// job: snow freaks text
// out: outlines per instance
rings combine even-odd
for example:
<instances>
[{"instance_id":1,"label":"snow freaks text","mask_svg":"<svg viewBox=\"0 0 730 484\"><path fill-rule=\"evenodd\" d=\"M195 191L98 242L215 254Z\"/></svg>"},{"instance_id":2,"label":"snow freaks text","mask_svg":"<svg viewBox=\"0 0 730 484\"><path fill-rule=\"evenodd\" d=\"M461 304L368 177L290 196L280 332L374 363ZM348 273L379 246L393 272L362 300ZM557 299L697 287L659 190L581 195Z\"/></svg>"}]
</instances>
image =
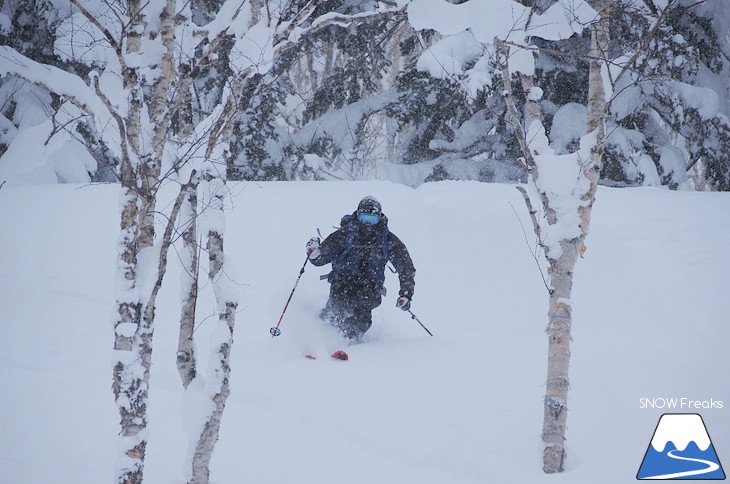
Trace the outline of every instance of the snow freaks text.
<instances>
[{"instance_id":1,"label":"snow freaks text","mask_svg":"<svg viewBox=\"0 0 730 484\"><path fill-rule=\"evenodd\" d=\"M695 400L684 397L663 397L653 398L643 397L639 399L639 409L660 409L683 410L714 409L722 409L725 403L721 400L716 400L712 398L708 400Z\"/></svg>"}]
</instances>

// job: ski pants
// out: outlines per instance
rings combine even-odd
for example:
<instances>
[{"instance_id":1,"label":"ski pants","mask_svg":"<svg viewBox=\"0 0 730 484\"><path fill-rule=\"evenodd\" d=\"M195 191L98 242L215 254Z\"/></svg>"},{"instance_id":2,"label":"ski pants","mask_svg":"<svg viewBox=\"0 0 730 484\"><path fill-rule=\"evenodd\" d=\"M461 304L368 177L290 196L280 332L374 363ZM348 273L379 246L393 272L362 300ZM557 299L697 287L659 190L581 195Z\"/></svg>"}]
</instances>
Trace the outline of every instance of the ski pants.
<instances>
[{"instance_id":1,"label":"ski pants","mask_svg":"<svg viewBox=\"0 0 730 484\"><path fill-rule=\"evenodd\" d=\"M340 330L347 339L357 341L369 330L372 324L372 316L371 311L381 303L380 289L365 286L353 285L343 285L333 284L330 289L330 295L326 305L319 317L327 321Z\"/></svg>"}]
</instances>

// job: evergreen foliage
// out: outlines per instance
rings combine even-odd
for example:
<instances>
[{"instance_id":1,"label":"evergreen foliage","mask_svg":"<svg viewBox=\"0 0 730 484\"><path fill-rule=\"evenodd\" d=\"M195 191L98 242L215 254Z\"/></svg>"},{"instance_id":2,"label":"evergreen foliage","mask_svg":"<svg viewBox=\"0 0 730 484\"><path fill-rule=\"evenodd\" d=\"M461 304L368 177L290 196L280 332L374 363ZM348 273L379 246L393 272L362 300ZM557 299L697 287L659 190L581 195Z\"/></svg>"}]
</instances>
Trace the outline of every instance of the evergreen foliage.
<instances>
[{"instance_id":1,"label":"evergreen foliage","mask_svg":"<svg viewBox=\"0 0 730 484\"><path fill-rule=\"evenodd\" d=\"M448 75L435 75L418 63L420 57L442 39L436 31L413 31L405 15L381 15L309 29L325 17L369 15L394 6L389 2L349 0L323 0L302 25L303 35L275 52L272 69L251 79L245 86L229 145L228 176L235 180L350 179L382 177L381 165L428 165L422 176L492 180L517 181L525 175L515 161L520 155L505 114L500 77L495 73L477 89L467 75L477 64L493 66L493 54L487 50ZM730 152L730 103L725 99L730 86L730 59L725 36L730 19L723 0L707 0L703 2L617 0L610 21L610 55L613 87L601 183L618 186L665 185L674 188L730 190L730 162L724 154ZM589 37L587 31L556 42L534 37L526 40L535 57L534 85L543 91L538 108L548 135L559 152L575 151L579 136L565 120L586 104ZM59 26L76 13L73 6L47 0L7 0L0 5L7 27L0 29L0 42L35 60L79 75L84 80L92 70L104 70L97 60L73 56L58 43ZM229 66L233 43L223 39L217 47L214 61L196 68L194 84L181 107L173 116L173 132L181 134L209 114L236 75ZM42 104L49 114L60 108L62 101L46 94L27 95L34 88L10 77L0 79L0 157L15 138L27 103ZM66 127L76 140L88 149L99 167L92 180L113 181L118 161L110 157L101 133L93 133L84 121ZM225 1L191 1L191 25L202 27L213 19ZM310 2L299 0L289 2L282 19L271 18L273 23L290 21ZM522 2L541 14L554 4L554 0ZM515 99L518 109L524 109L524 95L516 82ZM264 19L268 14L262 2L252 3ZM628 70L616 78L627 62Z\"/></svg>"}]
</instances>

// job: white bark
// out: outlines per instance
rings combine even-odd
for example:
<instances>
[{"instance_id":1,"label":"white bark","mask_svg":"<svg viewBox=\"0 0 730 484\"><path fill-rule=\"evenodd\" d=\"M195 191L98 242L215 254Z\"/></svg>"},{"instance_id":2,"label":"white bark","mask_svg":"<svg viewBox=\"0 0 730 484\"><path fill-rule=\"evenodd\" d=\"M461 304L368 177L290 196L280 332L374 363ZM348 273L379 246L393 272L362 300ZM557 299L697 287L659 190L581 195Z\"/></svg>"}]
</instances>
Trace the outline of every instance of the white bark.
<instances>
[{"instance_id":1,"label":"white bark","mask_svg":"<svg viewBox=\"0 0 730 484\"><path fill-rule=\"evenodd\" d=\"M565 455L564 443L567 428L568 392L570 384L569 373L572 315L571 300L572 296L573 272L582 244L583 236L575 239L561 241L562 255L556 260L549 261L548 278L550 286L547 334L548 338L548 360L542 438L545 445L543 457L543 470L547 473L562 472Z\"/></svg>"},{"instance_id":2,"label":"white bark","mask_svg":"<svg viewBox=\"0 0 730 484\"><path fill-rule=\"evenodd\" d=\"M193 453L191 478L188 484L209 484L210 462L219 434L223 412L230 392L230 354L232 345L237 305L236 292L226 268L224 249L224 203L226 192L225 181L222 176L215 175L209 171L207 175L211 197L211 209L215 212L211 215L215 221L208 231L207 249L209 258L209 276L217 299L219 315L218 327L211 338L211 356L205 384L206 392L212 401L211 411L207 416Z\"/></svg>"},{"instance_id":3,"label":"white bark","mask_svg":"<svg viewBox=\"0 0 730 484\"><path fill-rule=\"evenodd\" d=\"M589 113L587 132L595 132L596 136L590 158L582 168L582 173L589 182L587 190L579 196L583 203L579 207L581 235L577 238L561 241L562 255L556 260L550 262L549 272L551 288L548 333L549 341L547 387L543 428L543 439L545 446L543 468L546 473L562 472L565 455L564 445L566 432L572 314L571 302L572 298L573 271L578 258L585 250L584 240L589 230L593 203L601 169L605 135L606 101L600 59L606 59L608 44L608 29L610 0L594 1L600 19L591 26L591 41L589 83L588 89Z\"/></svg>"},{"instance_id":4,"label":"white bark","mask_svg":"<svg viewBox=\"0 0 730 484\"><path fill-rule=\"evenodd\" d=\"M190 98L189 93L195 77L215 61L216 48L224 39L238 41L247 35L236 20L248 11L248 2L240 1L235 9L228 1L208 33L198 30L191 38L189 26L183 26L184 34L176 38L176 22L186 22L190 4L173 0L105 2L114 15L94 18L97 8L87 10L88 2L70 0L73 6L102 34L117 62L109 62L100 74L91 74L91 87L82 78L25 58L8 46L0 46L0 75L13 75L60 95L91 117L120 162L120 231L115 292L113 390L120 417L120 438L115 476L119 484L142 484L147 440L147 408L157 294L165 274L173 225L186 197L189 209L185 212L189 220L195 220L194 184L186 184L177 196L163 234L155 233L155 218L158 208L158 189L165 180L179 180L200 166L181 168L195 158L209 160L205 176L209 186L213 187L214 219L222 222L225 179L216 175L213 163L218 161L220 172L225 174L225 144L238 111L243 86L255 73L264 74L272 63L251 65L249 55L240 55L234 68L239 74L228 83L223 102L211 110L215 114L198 121L188 108L184 126L177 134L171 132L171 119ZM211 278L219 305L219 330L215 332L214 361L210 371L208 393L216 410L208 417L196 449L193 468L194 482L207 482L208 468L228 393L229 359L237 303L232 289L225 287L228 278L223 251L223 224L216 223L207 231ZM184 382L194 377L195 359L190 338L196 288L191 283L183 315L181 354L189 356L180 371ZM311 0L289 24L279 26L276 40L279 53L294 44L288 35L310 19L321 0ZM264 0L255 0L249 28L260 19L272 22L272 8L279 7ZM308 33L328 25L363 22L366 16L340 16L305 28ZM189 267L190 274L197 275L197 235L192 235L187 248L196 251ZM166 173L162 173L164 155L177 160ZM404 8L387 12L378 12L372 15L404 15Z\"/></svg>"},{"instance_id":5,"label":"white bark","mask_svg":"<svg viewBox=\"0 0 730 484\"><path fill-rule=\"evenodd\" d=\"M200 247L198 241L198 182L196 176L187 189L180 224L183 229L182 236L184 248L183 253L182 295L183 294L177 357L177 367L184 387L187 388L197 374L197 366L193 335L195 327L195 321L199 284L199 257Z\"/></svg>"},{"instance_id":6,"label":"white bark","mask_svg":"<svg viewBox=\"0 0 730 484\"><path fill-rule=\"evenodd\" d=\"M571 196L578 197L575 204L580 220L578 235L547 242L546 233L561 223L561 215L554 205L558 201L550 197L542 182L540 168L535 157L540 155L531 148L512 97L511 80L507 60L507 51L503 42L496 42L505 87L504 92L509 118L523 152L523 163L529 174L531 187L540 202L535 204L526 190L520 188L530 214L536 234L544 250L548 264L548 283L549 297L547 334L548 338L548 360L542 436L544 444L543 469L546 473L562 472L566 454L564 446L567 426L570 354L572 319L572 293L574 269L578 259L585 250L584 241L589 229L591 212L601 168L605 133L606 103L602 80L600 59L605 59L608 43L608 10L611 6L611 0L601 0L595 2L600 18L591 28L592 39L590 56L589 115L587 133L595 132L595 141L588 160L576 159L580 166L581 179L576 181L576 185ZM525 116L529 123L539 122L536 103L527 101ZM521 80L526 92L532 87L532 80L523 76ZM581 183L582 179L588 179L588 184Z\"/></svg>"},{"instance_id":7,"label":"white bark","mask_svg":"<svg viewBox=\"0 0 730 484\"><path fill-rule=\"evenodd\" d=\"M120 141L129 148L124 152L130 159L122 159L122 206L118 269L125 285L117 287L117 320L115 324L115 360L113 372L113 390L120 415L120 439L116 473L117 482L121 484L142 484L147 437L147 406L152 347L154 308L149 307L149 298L140 293L139 276L145 269L140 261L141 252L153 245L155 233L153 216L154 202L150 197L150 178L139 179L142 170L139 158L142 154L140 141L141 133L140 114L142 107L140 86L135 71L127 68L124 73L124 84L130 91L130 104L127 118L120 120L124 125L126 138ZM127 51L138 45L131 36Z\"/></svg>"},{"instance_id":8,"label":"white bark","mask_svg":"<svg viewBox=\"0 0 730 484\"><path fill-rule=\"evenodd\" d=\"M124 60L127 56L138 56L141 52L141 35L146 29L146 18L138 0L129 0L130 23L125 33L127 37L126 50L116 49L123 71L123 86L128 95L126 116L119 115L96 85L97 93L114 114L122 132L122 197L121 232L118 268L120 284L117 289L117 320L115 324L115 360L113 372L113 390L120 414L121 437L117 462L116 477L118 483L142 484L147 442L147 407L156 304L156 299L167 268L167 252L171 243L172 229L183 198L183 192L177 197L157 253L154 248L155 238L154 217L161 172L161 159L168 133L170 112L167 103L168 81L165 76L154 79L143 79L136 68L129 68ZM168 6L161 18L164 33L170 29L172 8L169 1ZM168 41L166 55L146 67L148 74L155 71L157 65L163 65L172 48ZM144 119L150 119L154 124L151 147L145 140L151 138L146 134ZM145 82L152 82L149 101L144 98ZM153 280L144 281L153 274Z\"/></svg>"},{"instance_id":9,"label":"white bark","mask_svg":"<svg viewBox=\"0 0 730 484\"><path fill-rule=\"evenodd\" d=\"M548 333L549 341L547 387L545 401L543 429L544 453L544 472L551 473L562 471L565 454L564 446L566 430L572 314L571 302L572 298L573 271L578 258L585 249L584 242L589 230L593 203L601 169L605 134L606 102L600 59L606 59L608 44L608 28L610 1L603 0L594 2L601 18L591 26L591 41L588 103L589 113L587 132L596 132L596 141L591 150L591 157L583 168L583 174L589 181L588 189L580 196L584 204L579 208L581 223L581 234L578 238L561 241L563 250L560 258L550 262L549 273L551 286Z\"/></svg>"},{"instance_id":10,"label":"white bark","mask_svg":"<svg viewBox=\"0 0 730 484\"><path fill-rule=\"evenodd\" d=\"M142 316L143 310L141 302L133 296L136 288L138 252L136 230L139 211L138 197L133 189L125 188L122 197L121 230L117 269L117 292L114 351L117 357L113 369L113 382L112 387L120 415L120 433L122 441L122 453L117 464L117 483L141 483L146 445L146 406L149 377L148 371L151 352L149 330L142 325Z\"/></svg>"},{"instance_id":11,"label":"white bark","mask_svg":"<svg viewBox=\"0 0 730 484\"><path fill-rule=\"evenodd\" d=\"M115 326L115 353L122 351L129 353L125 355L119 355L113 371L113 388L120 415L121 434L120 451L128 460L122 459L118 460L117 483L141 484L147 440L146 433L146 404L148 396L149 376L151 361L154 309L144 305L142 299L128 301L118 296L117 302L119 317ZM122 251L120 255L120 268L124 268L130 286L127 291L138 291L137 273L144 268L138 267L140 251L151 246L154 240L154 221L152 216L154 205L150 199L140 196L134 186L124 186L123 197L126 201L122 213ZM137 120L133 117L128 120L128 132L134 137L140 128ZM130 331L129 324L137 326L133 336L128 336ZM133 316L127 314L129 309L133 310ZM120 327L125 327L123 331L119 331ZM135 217L130 216L133 210Z\"/></svg>"},{"instance_id":12,"label":"white bark","mask_svg":"<svg viewBox=\"0 0 730 484\"><path fill-rule=\"evenodd\" d=\"M143 267L140 261L143 256L137 230L145 218L142 211L138 210L139 196L134 196L134 190L123 189L122 232L120 247L118 270L119 283L117 305L117 319L115 323L115 342L114 347L116 358L113 371L113 390L120 414L121 435L120 450L122 454L118 460L117 483L142 483L147 436L146 432L147 420L146 410L147 406L156 302L157 295L162 285L167 266L167 255L171 242L174 224L180 209L185 191L183 187L174 204L161 240L159 254L145 262L150 265L156 263L154 281L148 293L140 293L139 271L149 271L152 267ZM138 299L128 296L138 294Z\"/></svg>"}]
</instances>

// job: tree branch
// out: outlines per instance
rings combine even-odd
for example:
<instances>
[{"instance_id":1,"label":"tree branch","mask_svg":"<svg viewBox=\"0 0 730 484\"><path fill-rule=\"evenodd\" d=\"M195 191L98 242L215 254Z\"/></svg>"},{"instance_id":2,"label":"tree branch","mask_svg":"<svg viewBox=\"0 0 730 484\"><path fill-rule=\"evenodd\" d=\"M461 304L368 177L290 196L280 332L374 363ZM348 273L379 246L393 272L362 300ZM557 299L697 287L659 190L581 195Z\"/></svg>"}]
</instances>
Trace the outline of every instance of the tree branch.
<instances>
[{"instance_id":1,"label":"tree branch","mask_svg":"<svg viewBox=\"0 0 730 484\"><path fill-rule=\"evenodd\" d=\"M505 42L500 39L495 39L497 65L501 70L503 82L503 95L509 116L509 120L514 131L523 154L523 159L517 161L528 173L532 173L535 168L535 161L529 148L523 127L520 121L520 117L514 103L511 84L511 77L507 63L507 50L505 47Z\"/></svg>"},{"instance_id":2,"label":"tree branch","mask_svg":"<svg viewBox=\"0 0 730 484\"><path fill-rule=\"evenodd\" d=\"M331 26L335 25L345 27L356 24L392 18L406 17L405 6L400 8L386 10L375 12L368 12L352 15L346 15L334 13L327 14L317 18L301 35L311 35ZM288 31L285 36L277 34L272 45L276 46L283 42L289 35L294 27L293 22L286 27Z\"/></svg>"},{"instance_id":3,"label":"tree branch","mask_svg":"<svg viewBox=\"0 0 730 484\"><path fill-rule=\"evenodd\" d=\"M71 0L71 4L77 8L87 20L91 22L102 33L116 53L123 67L124 67L121 44L116 40L106 27L101 24L96 17L92 14L82 5L76 0Z\"/></svg>"},{"instance_id":4,"label":"tree branch","mask_svg":"<svg viewBox=\"0 0 730 484\"><path fill-rule=\"evenodd\" d=\"M109 111L112 117L115 121L118 127L120 139L120 147L122 154L120 166L120 174L122 185L130 189L135 189L136 185L134 181L134 175L127 145L126 134L126 125L120 114L116 112L111 103L101 90L98 81L98 76L92 79L96 94Z\"/></svg>"},{"instance_id":5,"label":"tree branch","mask_svg":"<svg viewBox=\"0 0 730 484\"><path fill-rule=\"evenodd\" d=\"M535 233L537 237L537 245L542 248L544 253L545 248L540 237L540 227L537 220L537 213L533 207L527 191L521 186L517 186L516 188L523 196L530 215ZM514 206L510 203L511 206L521 226L526 243L535 261L546 289L551 294L551 290L548 284L537 254L537 250L533 251L528 239L524 226Z\"/></svg>"},{"instance_id":6,"label":"tree branch","mask_svg":"<svg viewBox=\"0 0 730 484\"><path fill-rule=\"evenodd\" d=\"M295 28L299 26L302 22L308 18L309 16L322 0L310 0L297 14L284 28L284 29L275 33L272 43L275 46L288 37Z\"/></svg>"},{"instance_id":7,"label":"tree branch","mask_svg":"<svg viewBox=\"0 0 730 484\"><path fill-rule=\"evenodd\" d=\"M55 67L39 63L19 53L9 46L0 46L0 78L4 75L15 77L44 89L48 92L57 94L68 99L73 104L86 113L97 118L101 118L100 106L93 106L96 96L80 78Z\"/></svg>"},{"instance_id":8,"label":"tree branch","mask_svg":"<svg viewBox=\"0 0 730 484\"><path fill-rule=\"evenodd\" d=\"M614 81L615 86L622 78L636 63L639 57L648 47L650 41L655 36L666 17L668 11L676 2L676 0L669 0L667 4L661 11L659 16L655 24L644 37L644 40L639 48L621 70ZM694 6L704 2L706 0L701 0L693 5Z\"/></svg>"}]
</instances>

